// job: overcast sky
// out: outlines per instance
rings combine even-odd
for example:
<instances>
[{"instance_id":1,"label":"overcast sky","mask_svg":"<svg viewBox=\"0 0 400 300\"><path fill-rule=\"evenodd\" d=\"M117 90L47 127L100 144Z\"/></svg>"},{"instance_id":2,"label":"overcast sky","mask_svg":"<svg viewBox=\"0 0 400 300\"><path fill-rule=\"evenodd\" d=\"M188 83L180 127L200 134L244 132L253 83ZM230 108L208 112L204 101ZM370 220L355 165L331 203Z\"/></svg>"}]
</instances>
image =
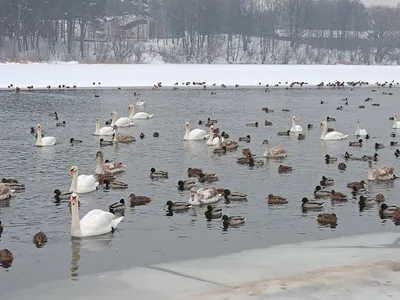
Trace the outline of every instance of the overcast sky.
<instances>
[{"instance_id":1,"label":"overcast sky","mask_svg":"<svg viewBox=\"0 0 400 300\"><path fill-rule=\"evenodd\" d=\"M400 0L362 0L360 1L366 4L364 5L386 5L397 6L395 5L400 4Z\"/></svg>"}]
</instances>

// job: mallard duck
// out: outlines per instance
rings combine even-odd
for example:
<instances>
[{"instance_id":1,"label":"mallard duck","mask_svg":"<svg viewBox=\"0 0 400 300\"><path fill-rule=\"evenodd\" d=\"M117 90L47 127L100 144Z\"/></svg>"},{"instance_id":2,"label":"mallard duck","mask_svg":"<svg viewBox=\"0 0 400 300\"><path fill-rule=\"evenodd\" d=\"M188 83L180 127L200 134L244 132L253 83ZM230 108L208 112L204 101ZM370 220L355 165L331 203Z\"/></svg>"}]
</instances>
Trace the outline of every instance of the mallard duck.
<instances>
[{"instance_id":1,"label":"mallard duck","mask_svg":"<svg viewBox=\"0 0 400 300\"><path fill-rule=\"evenodd\" d=\"M384 144L380 143L375 143L375 149L378 150L376 149L381 149L385 147Z\"/></svg>"},{"instance_id":2,"label":"mallard duck","mask_svg":"<svg viewBox=\"0 0 400 300\"><path fill-rule=\"evenodd\" d=\"M226 146L222 146L222 148L218 148L213 150L213 153L216 154L226 154L227 150L227 147Z\"/></svg>"},{"instance_id":3,"label":"mallard duck","mask_svg":"<svg viewBox=\"0 0 400 300\"><path fill-rule=\"evenodd\" d=\"M12 252L7 249L4 249L0 250L0 263L10 263L12 262L14 258Z\"/></svg>"},{"instance_id":4,"label":"mallard duck","mask_svg":"<svg viewBox=\"0 0 400 300\"><path fill-rule=\"evenodd\" d=\"M349 142L349 146L352 147L362 147L363 143L363 140L361 139L360 138L358 142Z\"/></svg>"},{"instance_id":5,"label":"mallard duck","mask_svg":"<svg viewBox=\"0 0 400 300\"><path fill-rule=\"evenodd\" d=\"M248 144L251 140L251 136L249 135L245 136L247 137L239 137L239 141L241 141L248 142Z\"/></svg>"},{"instance_id":6,"label":"mallard duck","mask_svg":"<svg viewBox=\"0 0 400 300\"><path fill-rule=\"evenodd\" d=\"M395 146L399 143L397 141L390 141L390 146Z\"/></svg>"},{"instance_id":7,"label":"mallard duck","mask_svg":"<svg viewBox=\"0 0 400 300\"><path fill-rule=\"evenodd\" d=\"M228 217L227 215L223 215L222 219L223 221L224 226L233 225L238 225L244 223L244 222L246 218L241 216L234 216Z\"/></svg>"},{"instance_id":8,"label":"mallard duck","mask_svg":"<svg viewBox=\"0 0 400 300\"><path fill-rule=\"evenodd\" d=\"M72 192L62 192L58 189L55 189L53 193L53 198L54 196L55 200L59 201L64 200L69 200L71 196Z\"/></svg>"},{"instance_id":9,"label":"mallard duck","mask_svg":"<svg viewBox=\"0 0 400 300\"><path fill-rule=\"evenodd\" d=\"M223 193L223 197L227 200L235 201L239 201L246 200L247 195L239 192L232 192L228 189L225 189Z\"/></svg>"},{"instance_id":10,"label":"mallard duck","mask_svg":"<svg viewBox=\"0 0 400 300\"><path fill-rule=\"evenodd\" d=\"M101 138L99 143L101 148L102 147L110 146L114 145L113 141L106 141L102 138Z\"/></svg>"},{"instance_id":11,"label":"mallard duck","mask_svg":"<svg viewBox=\"0 0 400 300\"><path fill-rule=\"evenodd\" d=\"M133 193L129 195L130 205L133 206L137 206L144 205L150 202L151 202L151 198L150 198L146 196L137 196Z\"/></svg>"},{"instance_id":12,"label":"mallard duck","mask_svg":"<svg viewBox=\"0 0 400 300\"><path fill-rule=\"evenodd\" d=\"M375 204L375 199L370 197L365 197L362 195L361 195L358 202L360 210L362 210L366 207L371 206Z\"/></svg>"},{"instance_id":13,"label":"mallard duck","mask_svg":"<svg viewBox=\"0 0 400 300\"><path fill-rule=\"evenodd\" d=\"M314 126L315 125L309 124L307 126L308 129L312 129Z\"/></svg>"},{"instance_id":14,"label":"mallard duck","mask_svg":"<svg viewBox=\"0 0 400 300\"><path fill-rule=\"evenodd\" d=\"M330 198L335 201L347 201L347 196L344 194L340 192L335 192L335 190L332 190L330 194Z\"/></svg>"},{"instance_id":15,"label":"mallard duck","mask_svg":"<svg viewBox=\"0 0 400 300\"><path fill-rule=\"evenodd\" d=\"M113 213L113 214L117 212L118 213L122 213L124 212L126 207L125 205L125 201L126 200L122 199L118 202L116 202L110 205L109 208L109 212Z\"/></svg>"},{"instance_id":16,"label":"mallard duck","mask_svg":"<svg viewBox=\"0 0 400 300\"><path fill-rule=\"evenodd\" d=\"M156 170L153 166L150 171L151 172L150 174L150 178L154 179L157 178L168 178L168 172L162 171L156 171Z\"/></svg>"},{"instance_id":17,"label":"mallard duck","mask_svg":"<svg viewBox=\"0 0 400 300\"><path fill-rule=\"evenodd\" d=\"M33 240L32 240L34 244L38 247L42 247L46 242L47 244L48 239L45 233L41 231L40 231L33 236Z\"/></svg>"},{"instance_id":18,"label":"mallard duck","mask_svg":"<svg viewBox=\"0 0 400 300\"><path fill-rule=\"evenodd\" d=\"M334 179L325 177L326 176L322 176L320 183L320 185L326 187L324 186L329 186L334 185Z\"/></svg>"},{"instance_id":19,"label":"mallard duck","mask_svg":"<svg viewBox=\"0 0 400 300\"><path fill-rule=\"evenodd\" d=\"M322 190L321 186L317 185L314 191L314 196L317 198L322 198L329 197L331 193L331 191L326 190Z\"/></svg>"},{"instance_id":20,"label":"mallard duck","mask_svg":"<svg viewBox=\"0 0 400 300\"><path fill-rule=\"evenodd\" d=\"M278 170L279 173L283 173L292 172L292 167L284 165L279 165Z\"/></svg>"},{"instance_id":21,"label":"mallard duck","mask_svg":"<svg viewBox=\"0 0 400 300\"><path fill-rule=\"evenodd\" d=\"M327 122L336 121L336 119L328 116L327 118Z\"/></svg>"},{"instance_id":22,"label":"mallard duck","mask_svg":"<svg viewBox=\"0 0 400 300\"><path fill-rule=\"evenodd\" d=\"M107 190L112 189L124 189L128 188L128 184L118 181L111 181L107 179L105 179L103 184L103 188Z\"/></svg>"},{"instance_id":23,"label":"mallard duck","mask_svg":"<svg viewBox=\"0 0 400 300\"><path fill-rule=\"evenodd\" d=\"M73 138L70 138L70 142L73 146L73 144L82 143L82 140L77 140Z\"/></svg>"},{"instance_id":24,"label":"mallard duck","mask_svg":"<svg viewBox=\"0 0 400 300\"><path fill-rule=\"evenodd\" d=\"M346 164L342 162L343 163L339 163L338 165L338 169L342 171L346 170L347 166Z\"/></svg>"},{"instance_id":25,"label":"mallard duck","mask_svg":"<svg viewBox=\"0 0 400 300\"><path fill-rule=\"evenodd\" d=\"M388 205L384 203L380 205L379 215L382 217L392 217L393 213L399 207L395 206L388 206Z\"/></svg>"},{"instance_id":26,"label":"mallard duck","mask_svg":"<svg viewBox=\"0 0 400 300\"><path fill-rule=\"evenodd\" d=\"M242 150L242 155L245 156L252 156L251 150L249 148L245 148L243 149Z\"/></svg>"},{"instance_id":27,"label":"mallard duck","mask_svg":"<svg viewBox=\"0 0 400 300\"><path fill-rule=\"evenodd\" d=\"M253 123L247 123L246 126L251 127L258 127L259 123L257 122Z\"/></svg>"},{"instance_id":28,"label":"mallard duck","mask_svg":"<svg viewBox=\"0 0 400 300\"><path fill-rule=\"evenodd\" d=\"M394 154L396 158L400 157L400 150L398 149L396 149L394 153Z\"/></svg>"},{"instance_id":29,"label":"mallard duck","mask_svg":"<svg viewBox=\"0 0 400 300\"><path fill-rule=\"evenodd\" d=\"M323 208L324 202L320 201L310 200L306 197L303 197L302 200L302 204L301 206L303 210L318 210Z\"/></svg>"},{"instance_id":30,"label":"mallard duck","mask_svg":"<svg viewBox=\"0 0 400 300\"><path fill-rule=\"evenodd\" d=\"M289 136L290 134L290 130L288 130L284 132L278 132L277 135L280 136Z\"/></svg>"},{"instance_id":31,"label":"mallard duck","mask_svg":"<svg viewBox=\"0 0 400 300\"><path fill-rule=\"evenodd\" d=\"M66 126L66 122L64 121L60 122L58 122L56 123L56 127L65 127Z\"/></svg>"},{"instance_id":32,"label":"mallard duck","mask_svg":"<svg viewBox=\"0 0 400 300\"><path fill-rule=\"evenodd\" d=\"M279 204L287 204L288 202L289 201L285 198L278 196L274 196L273 194L269 194L267 198L267 200L268 204L272 205Z\"/></svg>"},{"instance_id":33,"label":"mallard duck","mask_svg":"<svg viewBox=\"0 0 400 300\"><path fill-rule=\"evenodd\" d=\"M375 200L378 202L385 202L385 198L383 194L378 194L375 196Z\"/></svg>"},{"instance_id":34,"label":"mallard duck","mask_svg":"<svg viewBox=\"0 0 400 300\"><path fill-rule=\"evenodd\" d=\"M338 218L337 217L335 213L321 213L316 216L317 222L321 224L322 225L329 225L333 226L337 225Z\"/></svg>"},{"instance_id":35,"label":"mallard duck","mask_svg":"<svg viewBox=\"0 0 400 300\"><path fill-rule=\"evenodd\" d=\"M344 158L347 159L351 158L353 155L353 154L346 151L344 155Z\"/></svg>"},{"instance_id":36,"label":"mallard duck","mask_svg":"<svg viewBox=\"0 0 400 300\"><path fill-rule=\"evenodd\" d=\"M203 173L202 169L196 168L188 168L187 173L189 178L190 177L196 177L201 173Z\"/></svg>"},{"instance_id":37,"label":"mallard duck","mask_svg":"<svg viewBox=\"0 0 400 300\"><path fill-rule=\"evenodd\" d=\"M368 191L366 189L362 188L358 188L357 186L353 186L352 188L352 192L351 192L353 196L356 196L358 194L364 194Z\"/></svg>"},{"instance_id":38,"label":"mallard duck","mask_svg":"<svg viewBox=\"0 0 400 300\"><path fill-rule=\"evenodd\" d=\"M225 139L228 139L230 137L229 134L228 134L224 131L222 131L221 136L222 137Z\"/></svg>"},{"instance_id":39,"label":"mallard duck","mask_svg":"<svg viewBox=\"0 0 400 300\"><path fill-rule=\"evenodd\" d=\"M192 207L192 205L186 202L173 202L169 200L166 204L165 206L168 206L168 209L174 211L182 211L187 210Z\"/></svg>"},{"instance_id":40,"label":"mallard duck","mask_svg":"<svg viewBox=\"0 0 400 300\"><path fill-rule=\"evenodd\" d=\"M298 140L304 140L305 138L305 134L299 133L297 137Z\"/></svg>"},{"instance_id":41,"label":"mallard duck","mask_svg":"<svg viewBox=\"0 0 400 300\"><path fill-rule=\"evenodd\" d=\"M353 188L353 186L357 186L355 187L363 189L365 186L366 182L363 180L359 181L361 182L353 182L347 183L347 187L349 188Z\"/></svg>"},{"instance_id":42,"label":"mallard duck","mask_svg":"<svg viewBox=\"0 0 400 300\"><path fill-rule=\"evenodd\" d=\"M116 125L115 124L113 128L114 132L113 136L114 134L113 142L116 143L130 143L137 140L136 139L136 138L130 135L123 135L118 133L118 126Z\"/></svg>"},{"instance_id":43,"label":"mallard duck","mask_svg":"<svg viewBox=\"0 0 400 300\"><path fill-rule=\"evenodd\" d=\"M207 219L217 219L221 218L222 214L222 209L215 209L210 205L208 205L204 214L205 215Z\"/></svg>"},{"instance_id":44,"label":"mallard duck","mask_svg":"<svg viewBox=\"0 0 400 300\"><path fill-rule=\"evenodd\" d=\"M325 155L325 160L329 162L333 162L337 161L337 157L332 157L328 154Z\"/></svg>"},{"instance_id":45,"label":"mallard duck","mask_svg":"<svg viewBox=\"0 0 400 300\"><path fill-rule=\"evenodd\" d=\"M194 186L196 185L196 180L192 180L188 179L190 180L186 180L184 181L182 180L178 181L178 186L177 184L178 190L184 191L182 190L189 190Z\"/></svg>"},{"instance_id":46,"label":"mallard duck","mask_svg":"<svg viewBox=\"0 0 400 300\"><path fill-rule=\"evenodd\" d=\"M274 124L272 122L265 120L265 124L264 122L265 126L271 126Z\"/></svg>"},{"instance_id":47,"label":"mallard duck","mask_svg":"<svg viewBox=\"0 0 400 300\"><path fill-rule=\"evenodd\" d=\"M207 174L201 173L198 176L198 181L202 183L207 182L214 182L219 180L219 179L216 174L210 174L212 173Z\"/></svg>"},{"instance_id":48,"label":"mallard duck","mask_svg":"<svg viewBox=\"0 0 400 300\"><path fill-rule=\"evenodd\" d=\"M140 136L139 134L140 139L144 139L145 137L144 133L140 133Z\"/></svg>"}]
</instances>

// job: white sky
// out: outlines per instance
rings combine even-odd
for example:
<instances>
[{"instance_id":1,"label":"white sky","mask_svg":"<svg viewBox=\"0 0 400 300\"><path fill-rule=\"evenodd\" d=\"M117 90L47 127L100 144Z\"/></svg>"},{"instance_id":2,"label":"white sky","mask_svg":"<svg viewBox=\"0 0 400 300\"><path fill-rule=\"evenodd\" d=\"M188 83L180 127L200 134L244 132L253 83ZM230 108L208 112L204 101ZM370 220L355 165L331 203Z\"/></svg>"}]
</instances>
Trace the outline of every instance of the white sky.
<instances>
[{"instance_id":1,"label":"white sky","mask_svg":"<svg viewBox=\"0 0 400 300\"><path fill-rule=\"evenodd\" d=\"M386 5L397 6L395 5L400 4L400 0L360 0L366 5Z\"/></svg>"}]
</instances>

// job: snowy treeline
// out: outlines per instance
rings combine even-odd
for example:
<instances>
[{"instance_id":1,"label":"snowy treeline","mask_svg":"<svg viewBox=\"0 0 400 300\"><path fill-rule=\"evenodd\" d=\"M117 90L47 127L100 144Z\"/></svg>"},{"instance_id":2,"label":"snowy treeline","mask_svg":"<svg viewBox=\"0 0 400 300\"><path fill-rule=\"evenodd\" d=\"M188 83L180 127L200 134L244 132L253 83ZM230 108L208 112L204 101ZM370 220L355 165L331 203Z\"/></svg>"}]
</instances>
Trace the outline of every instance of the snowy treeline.
<instances>
[{"instance_id":1,"label":"snowy treeline","mask_svg":"<svg viewBox=\"0 0 400 300\"><path fill-rule=\"evenodd\" d=\"M400 64L400 7L375 6L367 7L358 0L130 0L0 0L0 61L37 61L70 60L95 63L143 63L154 62L179 63L228 63L329 64L338 63L361 64Z\"/></svg>"}]
</instances>

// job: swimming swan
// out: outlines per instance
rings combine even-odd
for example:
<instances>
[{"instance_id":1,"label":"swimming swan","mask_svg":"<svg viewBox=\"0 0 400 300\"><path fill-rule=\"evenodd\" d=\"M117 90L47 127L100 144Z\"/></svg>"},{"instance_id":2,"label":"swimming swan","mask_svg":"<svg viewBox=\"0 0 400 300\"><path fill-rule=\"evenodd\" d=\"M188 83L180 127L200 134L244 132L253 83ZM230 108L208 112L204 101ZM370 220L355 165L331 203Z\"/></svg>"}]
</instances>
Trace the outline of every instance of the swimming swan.
<instances>
[{"instance_id":1,"label":"swimming swan","mask_svg":"<svg viewBox=\"0 0 400 300\"><path fill-rule=\"evenodd\" d=\"M134 121L129 117L122 117L118 119L117 118L117 113L118 112L114 111L112 113L112 121L111 125L113 128L116 124L119 127L129 127L134 125Z\"/></svg>"},{"instance_id":2,"label":"swimming swan","mask_svg":"<svg viewBox=\"0 0 400 300\"><path fill-rule=\"evenodd\" d=\"M197 128L190 131L189 123L187 121L186 123L186 132L183 138L186 142L187 141L204 140L204 136L206 135L206 131L201 129L197 129Z\"/></svg>"},{"instance_id":3,"label":"swimming swan","mask_svg":"<svg viewBox=\"0 0 400 300\"><path fill-rule=\"evenodd\" d=\"M71 186L69 191L71 192L80 193L88 193L97 190L99 183L94 176L95 175L83 175L77 176L79 175L79 171L77 166L72 166L70 170L70 177L72 174L72 181Z\"/></svg>"},{"instance_id":4,"label":"swimming swan","mask_svg":"<svg viewBox=\"0 0 400 300\"><path fill-rule=\"evenodd\" d=\"M96 236L106 234L112 232L117 228L118 224L122 221L123 217L115 218L114 214L99 209L95 209L90 211L80 220L79 215L78 200L78 196L75 192L71 196L71 237L85 237Z\"/></svg>"},{"instance_id":5,"label":"swimming swan","mask_svg":"<svg viewBox=\"0 0 400 300\"><path fill-rule=\"evenodd\" d=\"M328 126L326 121L322 121L321 124L322 127L323 125L323 129L320 140L321 139L324 140L342 140L348 137L349 136L342 133L334 131L327 133L327 126Z\"/></svg>"},{"instance_id":6,"label":"swimming swan","mask_svg":"<svg viewBox=\"0 0 400 300\"><path fill-rule=\"evenodd\" d=\"M135 114L135 106L131 104L128 108L130 110L130 114L129 117L131 120L134 119L150 119L153 115L154 114L149 114L145 112L139 112Z\"/></svg>"},{"instance_id":7,"label":"swimming swan","mask_svg":"<svg viewBox=\"0 0 400 300\"><path fill-rule=\"evenodd\" d=\"M394 123L393 128L396 129L400 129L400 121L397 120L398 115L396 114L394 114Z\"/></svg>"},{"instance_id":8,"label":"swimming swan","mask_svg":"<svg viewBox=\"0 0 400 300\"><path fill-rule=\"evenodd\" d=\"M214 188L202 188L197 190L196 187L192 187L190 191L190 198L188 202L191 205L198 205L209 204L214 203L219 201L220 197L217 190Z\"/></svg>"},{"instance_id":9,"label":"swimming swan","mask_svg":"<svg viewBox=\"0 0 400 300\"><path fill-rule=\"evenodd\" d=\"M56 144L56 138L54 137L49 136L43 137L41 135L41 127L39 123L36 127L36 136L37 134L36 146L39 147L48 146L52 146Z\"/></svg>"},{"instance_id":10,"label":"swimming swan","mask_svg":"<svg viewBox=\"0 0 400 300\"><path fill-rule=\"evenodd\" d=\"M366 130L364 129L360 129L360 123L358 119L357 124L357 128L355 134L357 136L366 136L368 134Z\"/></svg>"},{"instance_id":11,"label":"swimming swan","mask_svg":"<svg viewBox=\"0 0 400 300\"><path fill-rule=\"evenodd\" d=\"M397 178L397 176L393 173L394 169L391 167L383 167L377 168L373 170L372 167L372 160L368 161L369 168L368 169L368 180L375 181L382 181L393 180Z\"/></svg>"},{"instance_id":12,"label":"swimming swan","mask_svg":"<svg viewBox=\"0 0 400 300\"><path fill-rule=\"evenodd\" d=\"M272 158L284 158L288 156L286 149L282 147L275 147L271 149L270 148L269 142L268 140L264 140L263 145L265 144L266 145L266 149L263 156L265 157Z\"/></svg>"},{"instance_id":13,"label":"swimming swan","mask_svg":"<svg viewBox=\"0 0 400 300\"><path fill-rule=\"evenodd\" d=\"M98 159L98 163L95 172L95 174L100 175L100 174L105 175L111 175L123 172L126 166L123 164L119 162L112 162L106 161L108 162L104 163L104 157L102 151L99 151L95 154Z\"/></svg>"},{"instance_id":14,"label":"swimming swan","mask_svg":"<svg viewBox=\"0 0 400 300\"><path fill-rule=\"evenodd\" d=\"M296 118L294 115L292 118L292 129L291 127L290 132L302 132L303 130L301 126L300 125L296 125L296 121L295 123Z\"/></svg>"},{"instance_id":15,"label":"swimming swan","mask_svg":"<svg viewBox=\"0 0 400 300\"><path fill-rule=\"evenodd\" d=\"M109 126L104 127L100 128L99 118L96 118L96 129L94 135L103 136L109 136L113 135L113 128Z\"/></svg>"}]
</instances>

